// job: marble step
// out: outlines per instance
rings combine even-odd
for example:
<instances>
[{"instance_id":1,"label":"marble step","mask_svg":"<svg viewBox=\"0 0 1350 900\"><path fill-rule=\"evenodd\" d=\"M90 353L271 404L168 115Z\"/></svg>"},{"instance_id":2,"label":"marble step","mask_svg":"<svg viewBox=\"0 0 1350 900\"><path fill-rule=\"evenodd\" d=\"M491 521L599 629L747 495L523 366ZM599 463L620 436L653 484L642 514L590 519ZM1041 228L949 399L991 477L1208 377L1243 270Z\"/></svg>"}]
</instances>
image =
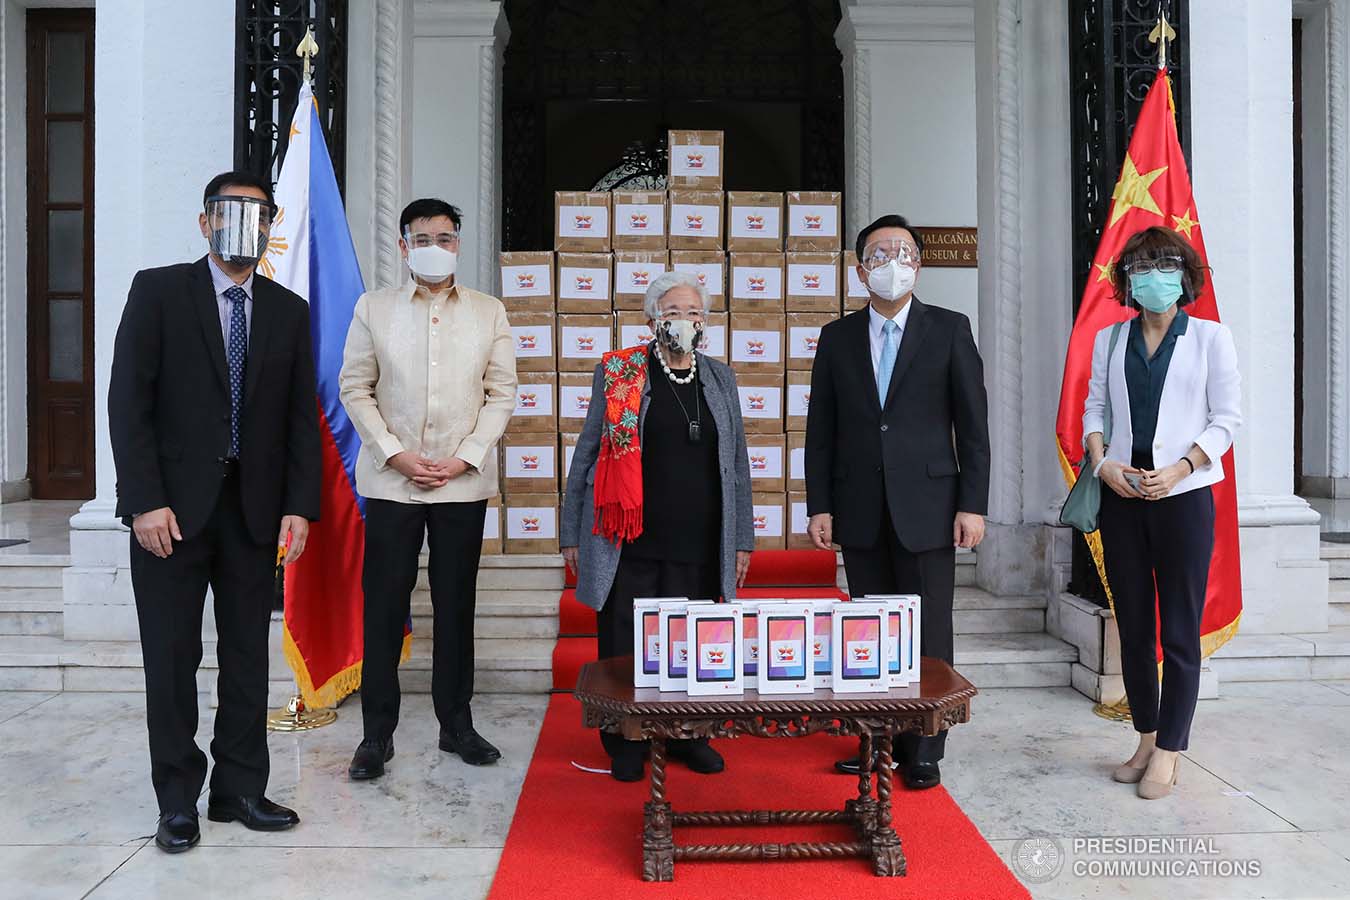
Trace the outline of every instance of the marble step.
<instances>
[{"instance_id":1,"label":"marble step","mask_svg":"<svg viewBox=\"0 0 1350 900\"><path fill-rule=\"evenodd\" d=\"M0 635L28 635L61 636L63 632L63 591L60 587L18 588L0 588Z\"/></svg>"},{"instance_id":2,"label":"marble step","mask_svg":"<svg viewBox=\"0 0 1350 900\"><path fill-rule=\"evenodd\" d=\"M979 688L1067 686L1071 684L1071 667L1078 659L1078 652L1072 645L1044 633L995 635L981 634L957 634L955 638L955 653L954 664L957 670Z\"/></svg>"},{"instance_id":3,"label":"marble step","mask_svg":"<svg viewBox=\"0 0 1350 900\"><path fill-rule=\"evenodd\" d=\"M1328 623L1330 627L1350 626L1350 579L1334 579L1329 582L1329 606Z\"/></svg>"},{"instance_id":4,"label":"marble step","mask_svg":"<svg viewBox=\"0 0 1350 900\"><path fill-rule=\"evenodd\" d=\"M976 573L977 551L965 549L957 549L955 556L956 568L955 583L957 587L974 586L976 582ZM836 585L842 590L847 591L847 581L842 560L842 554L837 554Z\"/></svg>"},{"instance_id":5,"label":"marble step","mask_svg":"<svg viewBox=\"0 0 1350 900\"><path fill-rule=\"evenodd\" d=\"M61 588L64 569L70 565L70 556L64 555L13 554L0 554L0 589L11 588Z\"/></svg>"},{"instance_id":6,"label":"marble step","mask_svg":"<svg viewBox=\"0 0 1350 900\"><path fill-rule=\"evenodd\" d=\"M560 590L478 590L475 623L475 636L479 638L533 638L552 639L558 636L559 616L558 610ZM430 638L433 625L433 608L429 591L420 589L414 592L412 600L413 633L415 637Z\"/></svg>"},{"instance_id":7,"label":"marble step","mask_svg":"<svg viewBox=\"0 0 1350 900\"><path fill-rule=\"evenodd\" d=\"M1208 664L1218 677L1221 684L1227 681L1269 681L1350 678L1350 625L1333 625L1326 633L1290 634L1239 634L1209 657Z\"/></svg>"}]
</instances>

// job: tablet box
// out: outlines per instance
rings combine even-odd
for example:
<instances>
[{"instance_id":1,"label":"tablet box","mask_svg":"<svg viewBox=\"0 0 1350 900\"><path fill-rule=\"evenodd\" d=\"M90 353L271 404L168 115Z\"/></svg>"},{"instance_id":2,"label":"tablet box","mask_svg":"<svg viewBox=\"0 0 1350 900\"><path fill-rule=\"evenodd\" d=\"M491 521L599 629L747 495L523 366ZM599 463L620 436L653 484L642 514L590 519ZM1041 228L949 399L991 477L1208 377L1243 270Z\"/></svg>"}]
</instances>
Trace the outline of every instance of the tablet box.
<instances>
[{"instance_id":1,"label":"tablet box","mask_svg":"<svg viewBox=\"0 0 1350 900\"><path fill-rule=\"evenodd\" d=\"M759 601L756 618L762 659L757 671L756 684L759 694L811 694L816 689L810 650L814 623L814 604L810 601Z\"/></svg>"},{"instance_id":2,"label":"tablet box","mask_svg":"<svg viewBox=\"0 0 1350 900\"><path fill-rule=\"evenodd\" d=\"M871 296L857 271L857 259L855 251L844 251L842 265L844 273L844 289L843 306L845 312L861 309L868 305Z\"/></svg>"},{"instance_id":3,"label":"tablet box","mask_svg":"<svg viewBox=\"0 0 1350 900\"><path fill-rule=\"evenodd\" d=\"M614 191L612 195L613 221L611 232L611 242L614 249L628 249L665 250L667 245L667 200L665 192Z\"/></svg>"},{"instance_id":4,"label":"tablet box","mask_svg":"<svg viewBox=\"0 0 1350 900\"><path fill-rule=\"evenodd\" d=\"M729 305L733 312L762 313L781 313L785 311L784 300L784 253L747 253L738 251L730 254L728 282L730 286Z\"/></svg>"},{"instance_id":5,"label":"tablet box","mask_svg":"<svg viewBox=\"0 0 1350 900\"><path fill-rule=\"evenodd\" d=\"M739 605L731 602L688 607L687 627L690 650L690 666L687 681L687 691L690 696L735 695L744 693L744 675L741 657L744 644L742 611Z\"/></svg>"},{"instance_id":6,"label":"tablet box","mask_svg":"<svg viewBox=\"0 0 1350 900\"><path fill-rule=\"evenodd\" d=\"M669 204L670 218L668 243L671 250L701 250L708 251L721 250L724 244L722 229L723 205L724 200L722 191L671 189L669 193Z\"/></svg>"},{"instance_id":7,"label":"tablet box","mask_svg":"<svg viewBox=\"0 0 1350 900\"><path fill-rule=\"evenodd\" d=\"M558 407L559 431L579 432L583 427L592 400L593 374L567 372L559 374Z\"/></svg>"},{"instance_id":8,"label":"tablet box","mask_svg":"<svg viewBox=\"0 0 1350 900\"><path fill-rule=\"evenodd\" d=\"M787 549L814 549L814 545L807 531L809 520L807 509L806 494L802 491L790 491L788 495L788 524Z\"/></svg>"},{"instance_id":9,"label":"tablet box","mask_svg":"<svg viewBox=\"0 0 1350 900\"><path fill-rule=\"evenodd\" d=\"M812 662L814 688L830 688L832 684L832 648L831 639L833 615L833 609L840 601L833 599L818 599L813 601Z\"/></svg>"},{"instance_id":10,"label":"tablet box","mask_svg":"<svg viewBox=\"0 0 1350 900\"><path fill-rule=\"evenodd\" d=\"M518 376L515 407L506 429L509 433L557 432L557 413L555 401L557 376L553 373L520 372Z\"/></svg>"},{"instance_id":11,"label":"tablet box","mask_svg":"<svg viewBox=\"0 0 1350 900\"><path fill-rule=\"evenodd\" d=\"M664 601L678 600L687 602L687 598L635 598L633 616L634 647L633 651L634 667L634 687L659 687L660 683L660 604Z\"/></svg>"},{"instance_id":12,"label":"tablet box","mask_svg":"<svg viewBox=\"0 0 1350 900\"><path fill-rule=\"evenodd\" d=\"M801 431L790 431L786 434L787 460L787 470L786 489L790 492L806 492L805 477L805 433Z\"/></svg>"},{"instance_id":13,"label":"tablet box","mask_svg":"<svg viewBox=\"0 0 1350 900\"><path fill-rule=\"evenodd\" d=\"M689 645L687 625L687 611L697 606L714 605L709 601L671 599L659 601L658 610L658 639L661 655L658 677L660 691L687 691Z\"/></svg>"},{"instance_id":14,"label":"tablet box","mask_svg":"<svg viewBox=\"0 0 1350 900\"><path fill-rule=\"evenodd\" d=\"M772 375L749 373L736 376L741 413L747 434L778 434L783 432L783 375Z\"/></svg>"},{"instance_id":15,"label":"tablet box","mask_svg":"<svg viewBox=\"0 0 1350 900\"><path fill-rule=\"evenodd\" d=\"M611 251L610 225L611 195L607 192L570 192L560 191L555 193L555 250L562 251L601 253Z\"/></svg>"},{"instance_id":16,"label":"tablet box","mask_svg":"<svg viewBox=\"0 0 1350 900\"><path fill-rule=\"evenodd\" d=\"M555 315L551 312L509 310L507 314L514 340L517 372L543 372L550 373L556 371L556 358L554 341Z\"/></svg>"},{"instance_id":17,"label":"tablet box","mask_svg":"<svg viewBox=\"0 0 1350 900\"><path fill-rule=\"evenodd\" d=\"M725 311L727 307L725 267L726 269L726 254L720 250L675 250L670 253L671 270L688 272L696 277L709 295L709 311Z\"/></svg>"},{"instance_id":18,"label":"tablet box","mask_svg":"<svg viewBox=\"0 0 1350 900\"><path fill-rule=\"evenodd\" d=\"M752 492L752 520L755 537L755 549L781 550L786 547L785 498L784 493L770 493Z\"/></svg>"},{"instance_id":19,"label":"tablet box","mask_svg":"<svg viewBox=\"0 0 1350 900\"><path fill-rule=\"evenodd\" d=\"M560 433L559 438L562 460L561 474L564 487L569 477L579 433Z\"/></svg>"},{"instance_id":20,"label":"tablet box","mask_svg":"<svg viewBox=\"0 0 1350 900\"><path fill-rule=\"evenodd\" d=\"M783 248L783 193L777 192L728 191L726 195L727 215L727 233L726 246L729 251L767 252L781 252Z\"/></svg>"},{"instance_id":21,"label":"tablet box","mask_svg":"<svg viewBox=\"0 0 1350 900\"><path fill-rule=\"evenodd\" d=\"M557 311L570 313L608 314L612 308L612 255L604 253L565 253L557 253Z\"/></svg>"},{"instance_id":22,"label":"tablet box","mask_svg":"<svg viewBox=\"0 0 1350 900\"><path fill-rule=\"evenodd\" d=\"M492 497L488 501L485 513L482 546L481 553L487 555L497 555L503 553L502 524L502 509L499 497Z\"/></svg>"},{"instance_id":23,"label":"tablet box","mask_svg":"<svg viewBox=\"0 0 1350 900\"><path fill-rule=\"evenodd\" d=\"M787 218L785 247L787 251L807 251L820 252L841 250L841 232L840 225L841 193L833 191L794 191L786 194Z\"/></svg>"},{"instance_id":24,"label":"tablet box","mask_svg":"<svg viewBox=\"0 0 1350 900\"><path fill-rule=\"evenodd\" d=\"M612 349L614 320L610 313L599 315L565 314L558 315L558 368L560 372L577 372L592 373L604 354Z\"/></svg>"},{"instance_id":25,"label":"tablet box","mask_svg":"<svg viewBox=\"0 0 1350 900\"><path fill-rule=\"evenodd\" d=\"M715 312L708 315L706 321L704 343L702 351L705 355L718 359L723 362L728 362L728 345L729 315L724 312Z\"/></svg>"},{"instance_id":26,"label":"tablet box","mask_svg":"<svg viewBox=\"0 0 1350 900\"><path fill-rule=\"evenodd\" d=\"M786 308L788 312L809 312L832 313L837 317L841 307L840 262L841 254L837 251L820 253L802 252L787 253L785 258L786 270Z\"/></svg>"},{"instance_id":27,"label":"tablet box","mask_svg":"<svg viewBox=\"0 0 1350 900\"><path fill-rule=\"evenodd\" d=\"M668 183L671 188L689 188L707 190L720 190L723 186L724 134L719 131L670 130L668 134Z\"/></svg>"},{"instance_id":28,"label":"tablet box","mask_svg":"<svg viewBox=\"0 0 1350 900\"><path fill-rule=\"evenodd\" d=\"M502 469L502 490L509 495L522 494L553 493L559 490L558 471L558 446L555 432L540 433L506 433L502 439L503 464Z\"/></svg>"},{"instance_id":29,"label":"tablet box","mask_svg":"<svg viewBox=\"0 0 1350 900\"><path fill-rule=\"evenodd\" d=\"M786 317L786 328L787 342L786 369L811 371L819 343L821 328L838 318L837 310L831 313L815 313L789 312Z\"/></svg>"},{"instance_id":30,"label":"tablet box","mask_svg":"<svg viewBox=\"0 0 1350 900\"><path fill-rule=\"evenodd\" d=\"M654 339L654 334L648 324L648 320L645 312L628 310L620 310L615 313L616 325L618 333L617 347L624 348L649 345Z\"/></svg>"},{"instance_id":31,"label":"tablet box","mask_svg":"<svg viewBox=\"0 0 1350 900\"><path fill-rule=\"evenodd\" d=\"M619 251L614 254L614 308L618 310L643 310L646 291L651 282L668 270L669 257L667 251Z\"/></svg>"},{"instance_id":32,"label":"tablet box","mask_svg":"<svg viewBox=\"0 0 1350 900\"><path fill-rule=\"evenodd\" d=\"M754 687L753 681L757 675L760 658L760 645L758 636L757 610L761 600L734 600L735 605L741 609L743 637L741 663L748 686Z\"/></svg>"},{"instance_id":33,"label":"tablet box","mask_svg":"<svg viewBox=\"0 0 1350 900\"><path fill-rule=\"evenodd\" d=\"M832 632L832 690L836 693L868 693L888 691L890 682L887 659L888 604L884 602L855 601L836 605L833 611Z\"/></svg>"},{"instance_id":34,"label":"tablet box","mask_svg":"<svg viewBox=\"0 0 1350 900\"><path fill-rule=\"evenodd\" d=\"M785 479L785 435L747 434L746 439L752 491L763 492L781 493L786 490Z\"/></svg>"},{"instance_id":35,"label":"tablet box","mask_svg":"<svg viewBox=\"0 0 1350 900\"><path fill-rule=\"evenodd\" d=\"M528 494L507 495L504 501L505 525L504 552L508 554L559 554L558 525L558 493Z\"/></svg>"},{"instance_id":36,"label":"tablet box","mask_svg":"<svg viewBox=\"0 0 1350 900\"><path fill-rule=\"evenodd\" d=\"M784 318L783 314L764 314L746 313L737 311L730 316L730 361L737 373L751 373L781 374L785 371Z\"/></svg>"},{"instance_id":37,"label":"tablet box","mask_svg":"<svg viewBox=\"0 0 1350 900\"><path fill-rule=\"evenodd\" d=\"M788 431L805 432L809 410L811 371L791 370L786 373L785 422Z\"/></svg>"},{"instance_id":38,"label":"tablet box","mask_svg":"<svg viewBox=\"0 0 1350 900\"><path fill-rule=\"evenodd\" d=\"M921 639L921 600L918 594L901 595L866 595L863 599L869 602L885 602L888 606L888 627L889 647L888 668L890 685L894 687L918 683L920 679Z\"/></svg>"},{"instance_id":39,"label":"tablet box","mask_svg":"<svg viewBox=\"0 0 1350 900\"><path fill-rule=\"evenodd\" d=\"M498 255L501 281L501 300L508 311L531 311L554 312L555 298L553 279L554 255L551 251L532 252L503 252Z\"/></svg>"}]
</instances>

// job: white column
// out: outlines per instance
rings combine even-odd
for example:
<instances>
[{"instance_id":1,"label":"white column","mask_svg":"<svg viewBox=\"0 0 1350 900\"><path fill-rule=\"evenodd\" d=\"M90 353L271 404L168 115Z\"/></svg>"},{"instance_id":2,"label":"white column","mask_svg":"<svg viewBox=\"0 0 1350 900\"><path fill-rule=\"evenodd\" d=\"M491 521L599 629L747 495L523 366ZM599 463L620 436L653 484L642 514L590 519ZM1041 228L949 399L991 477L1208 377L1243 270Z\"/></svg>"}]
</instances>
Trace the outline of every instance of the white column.
<instances>
[{"instance_id":1,"label":"white column","mask_svg":"<svg viewBox=\"0 0 1350 900\"><path fill-rule=\"evenodd\" d=\"M0 3L0 347L0 502L26 499L30 490L27 479L27 306L28 302L25 231L27 226L26 147L26 56L24 11L10 0Z\"/></svg>"},{"instance_id":2,"label":"white column","mask_svg":"<svg viewBox=\"0 0 1350 900\"><path fill-rule=\"evenodd\" d=\"M1318 515L1293 493L1293 356L1292 155L1291 8L1289 0L1236 4L1221 0L1193 0L1190 7L1191 123L1194 187L1221 315L1234 333L1243 380L1244 425L1236 444L1244 588L1243 633L1323 631L1327 626L1327 567L1319 558Z\"/></svg>"},{"instance_id":3,"label":"white column","mask_svg":"<svg viewBox=\"0 0 1350 900\"><path fill-rule=\"evenodd\" d=\"M67 638L130 640L137 634L129 584L127 533L114 516L116 475L108 435L107 392L114 340L130 282L138 269L195 259L206 251L196 224L204 186L212 176L233 166L234 12L230 4L185 4L177 0L101 0L96 9L95 114L98 121L95 148L95 380L96 496L71 519L71 566L65 573L65 625Z\"/></svg>"}]
</instances>

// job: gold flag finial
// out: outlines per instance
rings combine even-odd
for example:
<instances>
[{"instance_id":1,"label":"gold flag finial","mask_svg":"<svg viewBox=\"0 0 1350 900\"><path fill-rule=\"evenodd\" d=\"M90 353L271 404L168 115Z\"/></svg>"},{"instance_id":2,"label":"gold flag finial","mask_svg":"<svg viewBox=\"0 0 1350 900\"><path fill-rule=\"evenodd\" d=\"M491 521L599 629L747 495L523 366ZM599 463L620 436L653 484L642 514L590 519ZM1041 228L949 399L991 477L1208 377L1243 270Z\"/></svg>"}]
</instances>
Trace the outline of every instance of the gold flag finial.
<instances>
[{"instance_id":1,"label":"gold flag finial","mask_svg":"<svg viewBox=\"0 0 1350 900\"><path fill-rule=\"evenodd\" d=\"M1148 41L1159 45L1159 69L1167 69L1166 55L1167 41L1176 39L1176 32L1168 22L1165 13L1160 9L1159 17L1155 27L1148 36Z\"/></svg>"},{"instance_id":2,"label":"gold flag finial","mask_svg":"<svg viewBox=\"0 0 1350 900\"><path fill-rule=\"evenodd\" d=\"M305 35L297 47L297 55L303 59L304 66L303 71L303 78L306 83L310 83L313 58L319 53L319 47L314 36L313 26L309 25Z\"/></svg>"}]
</instances>

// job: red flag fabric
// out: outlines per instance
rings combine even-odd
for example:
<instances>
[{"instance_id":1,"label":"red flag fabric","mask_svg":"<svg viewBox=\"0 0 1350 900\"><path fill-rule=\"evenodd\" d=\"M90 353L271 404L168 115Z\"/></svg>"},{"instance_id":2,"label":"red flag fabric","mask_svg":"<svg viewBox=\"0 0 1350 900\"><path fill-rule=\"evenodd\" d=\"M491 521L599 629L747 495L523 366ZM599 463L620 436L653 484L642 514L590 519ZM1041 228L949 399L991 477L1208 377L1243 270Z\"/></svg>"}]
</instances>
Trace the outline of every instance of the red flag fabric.
<instances>
[{"instance_id":1,"label":"red flag fabric","mask_svg":"<svg viewBox=\"0 0 1350 900\"><path fill-rule=\"evenodd\" d=\"M1165 70L1160 70L1142 106L1115 189L1112 204L1069 342L1056 424L1059 458L1066 482L1072 487L1083 454L1082 416L1088 391L1094 338L1101 329L1134 316L1134 312L1114 301L1111 277L1124 244L1134 233L1151 226L1167 226L1185 236L1206 266L1207 254L1185 160L1178 140L1170 81ZM1216 510L1214 547L1201 626L1202 655L1207 657L1236 633L1242 610L1236 479L1232 449L1223 456L1225 479L1212 487ZM1219 321L1212 279L1206 278L1202 291L1186 309L1188 315ZM1098 569L1113 605L1103 563L1099 531L1087 536Z\"/></svg>"}]
</instances>

